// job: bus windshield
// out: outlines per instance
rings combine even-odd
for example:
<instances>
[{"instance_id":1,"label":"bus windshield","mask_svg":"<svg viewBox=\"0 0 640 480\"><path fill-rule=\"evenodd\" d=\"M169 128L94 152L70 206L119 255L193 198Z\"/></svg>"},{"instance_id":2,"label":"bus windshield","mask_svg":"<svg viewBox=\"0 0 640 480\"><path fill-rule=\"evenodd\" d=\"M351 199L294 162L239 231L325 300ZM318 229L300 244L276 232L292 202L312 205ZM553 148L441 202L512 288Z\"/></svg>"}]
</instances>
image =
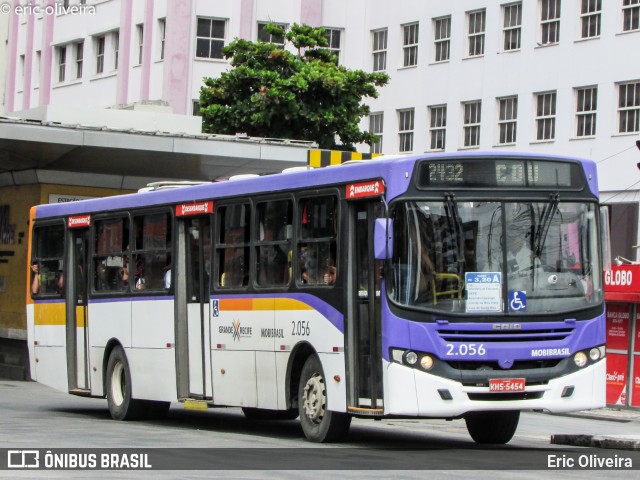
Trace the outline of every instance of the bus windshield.
<instances>
[{"instance_id":1,"label":"bus windshield","mask_svg":"<svg viewBox=\"0 0 640 480\"><path fill-rule=\"evenodd\" d=\"M449 193L440 201L408 201L396 203L392 211L394 226L391 299L402 306L444 312L487 315L492 314L524 315L535 313L560 313L592 306L602 301L602 283L597 225L596 204L585 202L563 202L558 194L551 195L549 200L532 202L458 201Z\"/></svg>"}]
</instances>

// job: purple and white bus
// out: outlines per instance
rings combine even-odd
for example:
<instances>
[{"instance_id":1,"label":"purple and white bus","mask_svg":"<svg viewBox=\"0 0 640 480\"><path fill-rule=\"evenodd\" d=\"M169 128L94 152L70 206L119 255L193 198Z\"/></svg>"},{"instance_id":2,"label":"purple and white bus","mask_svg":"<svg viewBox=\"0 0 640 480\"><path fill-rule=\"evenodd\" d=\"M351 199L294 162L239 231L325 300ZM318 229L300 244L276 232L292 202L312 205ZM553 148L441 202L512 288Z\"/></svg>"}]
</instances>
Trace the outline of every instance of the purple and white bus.
<instances>
[{"instance_id":1,"label":"purple and white bus","mask_svg":"<svg viewBox=\"0 0 640 480\"><path fill-rule=\"evenodd\" d=\"M478 443L507 443L513 436L522 410L570 411L602 407L605 403L605 333L600 216L595 163L566 157L491 152L408 156L362 161L336 166L32 208L27 314L32 377L37 381L76 395L106 398L112 418L123 420L165 415L171 402L182 402L186 408L241 407L247 418L292 419L299 417L306 438L317 442L334 441L346 436L352 417L464 419L471 437Z\"/></svg>"}]
</instances>

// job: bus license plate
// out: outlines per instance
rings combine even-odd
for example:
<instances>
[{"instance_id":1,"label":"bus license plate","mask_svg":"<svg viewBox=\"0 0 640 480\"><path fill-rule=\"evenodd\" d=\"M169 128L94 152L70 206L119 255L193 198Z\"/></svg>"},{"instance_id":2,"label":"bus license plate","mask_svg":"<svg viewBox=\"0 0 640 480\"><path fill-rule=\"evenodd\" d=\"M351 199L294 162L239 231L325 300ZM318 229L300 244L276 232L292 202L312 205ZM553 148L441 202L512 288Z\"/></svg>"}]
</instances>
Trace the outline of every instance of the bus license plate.
<instances>
[{"instance_id":1,"label":"bus license plate","mask_svg":"<svg viewBox=\"0 0 640 480\"><path fill-rule=\"evenodd\" d=\"M490 392L520 392L525 390L525 378L509 378L507 379L490 379L489 382Z\"/></svg>"}]
</instances>

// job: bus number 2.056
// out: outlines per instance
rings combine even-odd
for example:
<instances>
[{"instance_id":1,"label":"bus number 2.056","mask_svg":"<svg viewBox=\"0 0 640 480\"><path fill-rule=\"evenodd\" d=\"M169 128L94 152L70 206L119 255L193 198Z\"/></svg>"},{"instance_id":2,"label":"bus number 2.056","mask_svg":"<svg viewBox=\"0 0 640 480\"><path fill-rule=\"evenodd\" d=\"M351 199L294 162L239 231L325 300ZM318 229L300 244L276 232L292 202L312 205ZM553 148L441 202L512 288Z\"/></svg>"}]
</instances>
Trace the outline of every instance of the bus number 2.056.
<instances>
[{"instance_id":1,"label":"bus number 2.056","mask_svg":"<svg viewBox=\"0 0 640 480\"><path fill-rule=\"evenodd\" d=\"M310 326L308 321L292 321L292 336L306 336L310 335Z\"/></svg>"},{"instance_id":2,"label":"bus number 2.056","mask_svg":"<svg viewBox=\"0 0 640 480\"><path fill-rule=\"evenodd\" d=\"M467 344L461 343L463 344L446 344L447 351L446 354L448 356L483 356L486 354L486 350L484 344L479 344L471 343Z\"/></svg>"}]
</instances>

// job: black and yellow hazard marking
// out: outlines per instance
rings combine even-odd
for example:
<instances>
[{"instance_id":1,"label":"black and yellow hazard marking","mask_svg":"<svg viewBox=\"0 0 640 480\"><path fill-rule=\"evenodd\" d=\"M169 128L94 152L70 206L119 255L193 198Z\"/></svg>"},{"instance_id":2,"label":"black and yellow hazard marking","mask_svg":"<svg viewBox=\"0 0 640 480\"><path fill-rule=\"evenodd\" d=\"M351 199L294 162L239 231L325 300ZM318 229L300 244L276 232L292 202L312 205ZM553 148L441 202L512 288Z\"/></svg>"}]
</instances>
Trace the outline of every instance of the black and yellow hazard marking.
<instances>
[{"instance_id":1,"label":"black and yellow hazard marking","mask_svg":"<svg viewBox=\"0 0 640 480\"><path fill-rule=\"evenodd\" d=\"M359 160L366 160L381 156L381 154L375 154L356 152L325 150L313 149L308 151L308 166L315 168L324 167L334 165L339 165L348 161Z\"/></svg>"}]
</instances>

